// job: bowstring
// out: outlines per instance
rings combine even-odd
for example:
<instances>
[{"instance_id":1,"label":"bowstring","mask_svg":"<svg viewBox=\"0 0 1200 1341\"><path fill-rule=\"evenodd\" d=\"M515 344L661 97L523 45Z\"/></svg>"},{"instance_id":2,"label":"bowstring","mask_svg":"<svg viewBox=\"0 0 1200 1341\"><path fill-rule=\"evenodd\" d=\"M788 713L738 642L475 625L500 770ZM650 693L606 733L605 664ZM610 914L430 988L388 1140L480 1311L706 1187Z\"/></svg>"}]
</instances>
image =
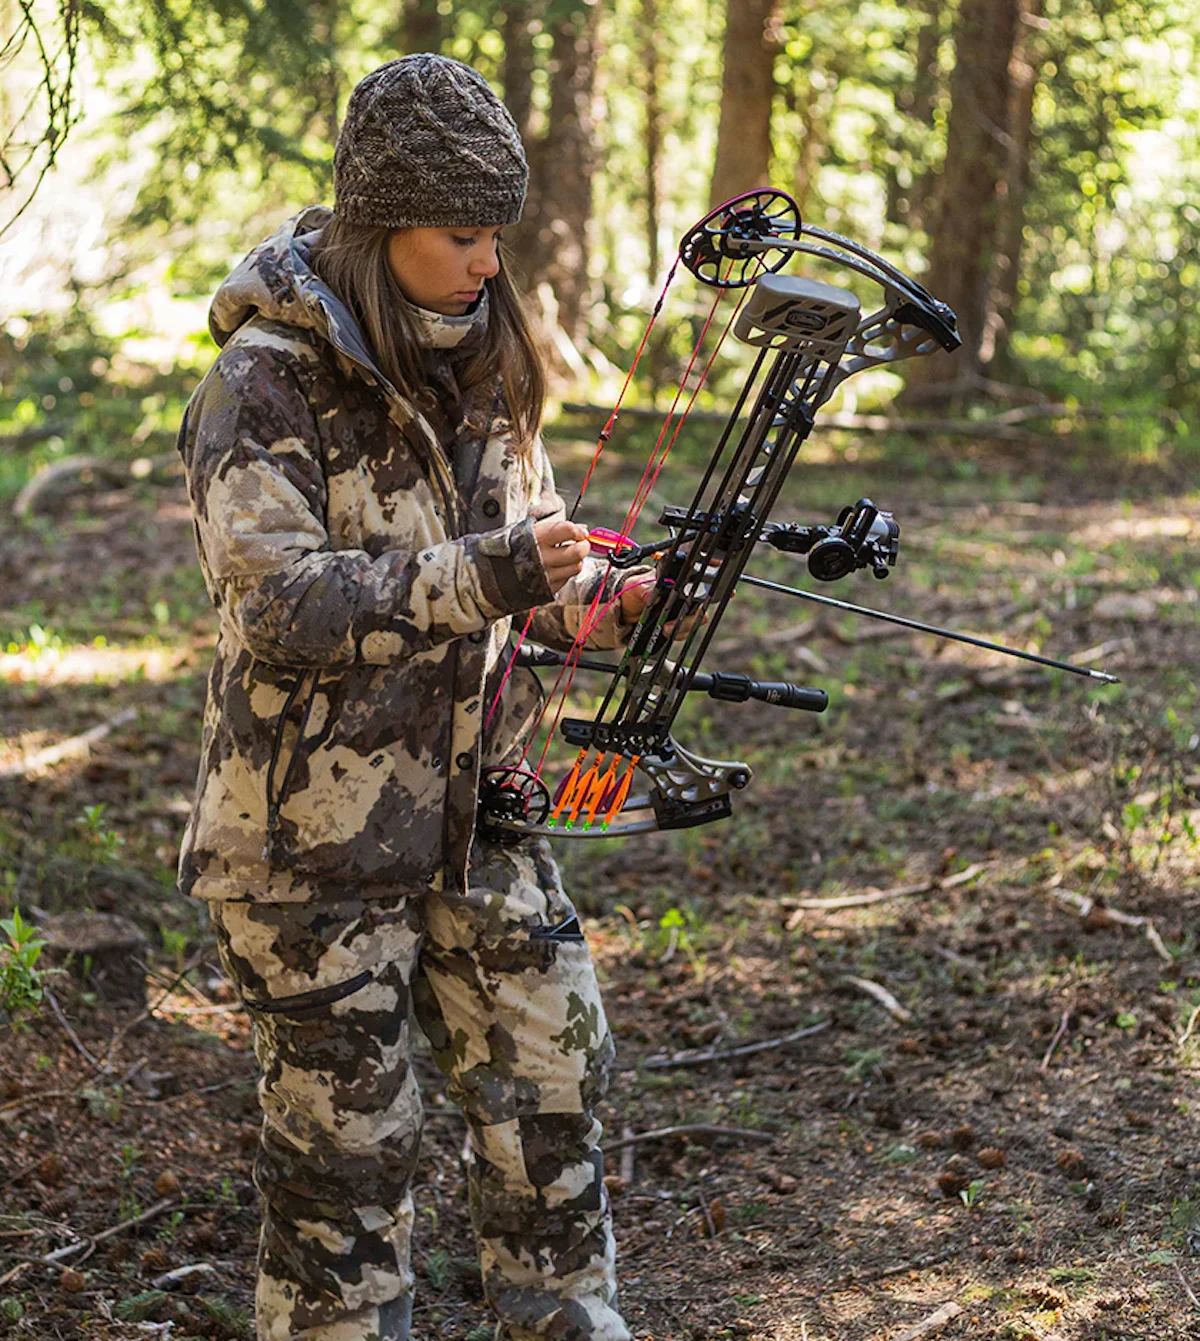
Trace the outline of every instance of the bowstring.
<instances>
[{"instance_id":1,"label":"bowstring","mask_svg":"<svg viewBox=\"0 0 1200 1341\"><path fill-rule=\"evenodd\" d=\"M748 294L748 288L744 288L701 373L682 412L676 417L677 409L726 289L718 288L684 371L621 528L622 537L630 534L703 387L719 352ZM586 641L620 597L620 592L599 609L604 587L602 583L585 614L537 723L527 740L519 765L524 763L549 705L557 698L558 704L550 729L547 733L533 774L540 780L551 745L577 670ZM666 438L675 418L674 432Z\"/></svg>"},{"instance_id":2,"label":"bowstring","mask_svg":"<svg viewBox=\"0 0 1200 1341\"><path fill-rule=\"evenodd\" d=\"M567 520L573 520L588 488L600 457L613 431L622 405L659 316L682 259L677 253L656 299L652 312L610 415L601 430L587 471ZM517 655L527 639L536 611L536 607L530 610L513 647L509 660L485 718L484 729L488 730L496 713L504 691L516 665ZM540 727L547 707L557 687L557 683L532 728L530 740ZM528 750L528 744L520 759L523 764Z\"/></svg>"}]
</instances>

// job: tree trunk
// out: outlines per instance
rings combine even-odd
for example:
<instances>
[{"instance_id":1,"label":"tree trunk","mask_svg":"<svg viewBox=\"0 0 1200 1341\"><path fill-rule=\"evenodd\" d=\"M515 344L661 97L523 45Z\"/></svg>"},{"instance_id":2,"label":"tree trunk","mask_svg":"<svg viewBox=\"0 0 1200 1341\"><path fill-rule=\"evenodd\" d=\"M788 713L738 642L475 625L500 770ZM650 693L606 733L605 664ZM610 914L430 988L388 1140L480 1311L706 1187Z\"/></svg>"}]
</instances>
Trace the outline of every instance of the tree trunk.
<instances>
[{"instance_id":1,"label":"tree trunk","mask_svg":"<svg viewBox=\"0 0 1200 1341\"><path fill-rule=\"evenodd\" d=\"M922 16L914 58L914 78L912 84L897 95L896 107L914 122L918 123L926 134L932 130L939 83L938 55L941 33L940 17L943 0L921 0L918 9ZM916 171L907 191L896 178L893 170L888 179L888 220L914 228L925 228L928 224L928 205L933 183L932 175L925 171Z\"/></svg>"},{"instance_id":2,"label":"tree trunk","mask_svg":"<svg viewBox=\"0 0 1200 1341\"><path fill-rule=\"evenodd\" d=\"M438 9L438 0L404 0L400 28L400 40L404 54L424 52L439 52L447 36L446 24Z\"/></svg>"},{"instance_id":3,"label":"tree trunk","mask_svg":"<svg viewBox=\"0 0 1200 1341\"><path fill-rule=\"evenodd\" d=\"M1006 169L1006 129L1009 101L1009 67L1016 35L1018 0L963 0L955 29L955 66L950 81L951 104L945 162L939 188L926 288L956 310L963 347L954 355L939 353L904 365L909 391L954 383L964 387L979 378L979 356L998 224L997 189Z\"/></svg>"},{"instance_id":4,"label":"tree trunk","mask_svg":"<svg viewBox=\"0 0 1200 1341\"><path fill-rule=\"evenodd\" d=\"M587 231L592 211L594 158L593 113L598 7L589 0L563 0L551 4L546 24L552 39L549 64L550 100L545 133L538 142L526 142L531 168L530 189L522 222L513 239L515 257L533 293L547 283L551 292L539 294L547 321L554 322L575 342L582 336L589 283L588 274L589 249Z\"/></svg>"},{"instance_id":5,"label":"tree trunk","mask_svg":"<svg viewBox=\"0 0 1200 1341\"><path fill-rule=\"evenodd\" d=\"M1007 165L1000 203L1000 223L993 294L980 353L981 363L993 369L1008 371L1022 255L1025 209L1029 193L1031 154L1034 142L1033 103L1041 65L1047 56L1045 40L1038 27L1044 0L1021 0L1020 24L1010 68Z\"/></svg>"},{"instance_id":6,"label":"tree trunk","mask_svg":"<svg viewBox=\"0 0 1200 1341\"><path fill-rule=\"evenodd\" d=\"M502 73L505 104L517 125L523 139L529 136L532 110L534 55L532 42L533 16L530 0L510 0L505 9L501 27L504 50Z\"/></svg>"},{"instance_id":7,"label":"tree trunk","mask_svg":"<svg viewBox=\"0 0 1200 1341\"><path fill-rule=\"evenodd\" d=\"M715 206L742 192L768 185L772 153L771 120L775 91L774 66L779 44L778 28L780 0L728 0L724 48L721 103L717 149L710 193L710 206Z\"/></svg>"},{"instance_id":8,"label":"tree trunk","mask_svg":"<svg viewBox=\"0 0 1200 1341\"><path fill-rule=\"evenodd\" d=\"M642 0L641 27L640 37L644 78L643 90L645 103L644 140L646 164L645 182L648 249L648 277L651 287L659 282L660 178L664 119L662 101L659 90L660 67L659 52L659 17L658 0Z\"/></svg>"},{"instance_id":9,"label":"tree trunk","mask_svg":"<svg viewBox=\"0 0 1200 1341\"><path fill-rule=\"evenodd\" d=\"M810 82L801 96L795 99L794 111L801 121L800 140L795 168L792 193L799 207L803 218L808 219L815 194L815 188L820 166L828 148L829 120L833 107L835 83L830 79L823 88L814 88Z\"/></svg>"}]
</instances>

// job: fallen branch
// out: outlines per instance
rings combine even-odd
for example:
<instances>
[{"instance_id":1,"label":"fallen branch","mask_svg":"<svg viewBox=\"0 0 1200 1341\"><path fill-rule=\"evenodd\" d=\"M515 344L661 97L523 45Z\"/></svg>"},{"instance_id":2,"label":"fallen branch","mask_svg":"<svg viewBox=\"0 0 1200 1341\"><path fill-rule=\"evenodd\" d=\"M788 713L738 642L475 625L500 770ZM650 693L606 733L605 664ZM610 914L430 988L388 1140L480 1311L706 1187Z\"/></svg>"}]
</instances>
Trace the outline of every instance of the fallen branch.
<instances>
[{"instance_id":1,"label":"fallen branch","mask_svg":"<svg viewBox=\"0 0 1200 1341\"><path fill-rule=\"evenodd\" d=\"M841 980L874 998L893 1018L902 1023L909 1024L913 1022L913 1015L885 988L877 982L852 975L845 975Z\"/></svg>"},{"instance_id":2,"label":"fallen branch","mask_svg":"<svg viewBox=\"0 0 1200 1341\"><path fill-rule=\"evenodd\" d=\"M653 1140L666 1139L677 1136L705 1135L734 1137L746 1140L773 1143L776 1138L774 1134L756 1130L708 1124L684 1124L657 1129L625 1136L601 1148L602 1152L607 1155Z\"/></svg>"},{"instance_id":3,"label":"fallen branch","mask_svg":"<svg viewBox=\"0 0 1200 1341\"><path fill-rule=\"evenodd\" d=\"M1053 1055L1059 1043L1066 1033L1069 1025L1070 1011L1064 1009L1058 1028L1051 1041L1043 1057L1039 1068L1043 1073L1047 1072Z\"/></svg>"},{"instance_id":4,"label":"fallen branch","mask_svg":"<svg viewBox=\"0 0 1200 1341\"><path fill-rule=\"evenodd\" d=\"M93 1248L102 1242L127 1230L157 1217L181 1204L178 1198L165 1198L145 1211L86 1239L82 1239L75 1243L56 1250L36 1260L42 1264L54 1264L83 1250Z\"/></svg>"},{"instance_id":5,"label":"fallen branch","mask_svg":"<svg viewBox=\"0 0 1200 1341\"><path fill-rule=\"evenodd\" d=\"M950 1260L958 1254L958 1249L948 1249L926 1255L885 1268L867 1277L853 1275L848 1278L848 1284L862 1283L866 1281L880 1280L914 1271L918 1271Z\"/></svg>"},{"instance_id":6,"label":"fallen branch","mask_svg":"<svg viewBox=\"0 0 1200 1341\"><path fill-rule=\"evenodd\" d=\"M1196 1309L1200 1311L1200 1300L1190 1286L1177 1261L1173 1265L1182 1287L1189 1300Z\"/></svg>"},{"instance_id":7,"label":"fallen branch","mask_svg":"<svg viewBox=\"0 0 1200 1341\"><path fill-rule=\"evenodd\" d=\"M621 1138L622 1146L619 1175L626 1189L633 1185L635 1173L636 1152L634 1148L637 1143L637 1137L632 1128L627 1125L622 1128Z\"/></svg>"},{"instance_id":8,"label":"fallen branch","mask_svg":"<svg viewBox=\"0 0 1200 1341\"><path fill-rule=\"evenodd\" d=\"M1156 954L1164 963L1173 964L1174 960L1153 923L1150 919L1129 914L1078 892L1050 887L1050 892L1055 899L1077 911L1084 926L1095 929L1115 925L1126 926L1141 930Z\"/></svg>"},{"instance_id":9,"label":"fallen branch","mask_svg":"<svg viewBox=\"0 0 1200 1341\"><path fill-rule=\"evenodd\" d=\"M653 1057L641 1063L642 1069L655 1070L706 1064L710 1062L751 1055L785 1046L791 1043L818 1033L830 1027L830 1021L826 1020L782 1036L726 1049L684 1050L667 1057Z\"/></svg>"},{"instance_id":10,"label":"fallen branch","mask_svg":"<svg viewBox=\"0 0 1200 1341\"><path fill-rule=\"evenodd\" d=\"M954 951L947 947L937 946L934 952L952 966L960 971L976 977L981 976L985 973L985 968L977 961Z\"/></svg>"},{"instance_id":11,"label":"fallen branch","mask_svg":"<svg viewBox=\"0 0 1200 1341\"><path fill-rule=\"evenodd\" d=\"M915 1341L938 1332L962 1312L962 1307L953 1301L949 1301L919 1323L895 1337L892 1341Z\"/></svg>"},{"instance_id":12,"label":"fallen branch","mask_svg":"<svg viewBox=\"0 0 1200 1341\"><path fill-rule=\"evenodd\" d=\"M797 913L805 910L822 911L867 906L897 898L957 887L970 881L986 869L986 863L975 863L952 876L945 878L933 878L919 883L899 886L885 890L870 889L864 894L825 899L801 899L794 901ZM794 913L786 926L789 931L794 930L801 919Z\"/></svg>"},{"instance_id":13,"label":"fallen branch","mask_svg":"<svg viewBox=\"0 0 1200 1341\"><path fill-rule=\"evenodd\" d=\"M98 1066L99 1062L82 1042L67 1019L51 989L47 987L44 990L44 995L68 1038L80 1056L93 1066Z\"/></svg>"},{"instance_id":14,"label":"fallen branch","mask_svg":"<svg viewBox=\"0 0 1200 1341\"><path fill-rule=\"evenodd\" d=\"M128 461L109 460L90 456L70 456L44 466L22 487L12 506L13 516L24 518L36 513L51 512L73 497L101 488L124 489L148 479L163 483L182 474L183 466L173 451L159 456ZM154 435L165 441L173 440L174 434L155 431Z\"/></svg>"},{"instance_id":15,"label":"fallen branch","mask_svg":"<svg viewBox=\"0 0 1200 1341\"><path fill-rule=\"evenodd\" d=\"M100 724L86 732L41 750L24 755L14 763L0 766L0 780L21 777L50 767L69 757L87 753L90 748L112 732L134 720L137 715L137 709L130 708L122 711L108 721Z\"/></svg>"},{"instance_id":16,"label":"fallen branch","mask_svg":"<svg viewBox=\"0 0 1200 1341\"><path fill-rule=\"evenodd\" d=\"M1187 1025L1177 1044L1181 1049L1191 1036L1195 1028L1198 1019L1200 1019L1200 1004L1192 1012Z\"/></svg>"},{"instance_id":17,"label":"fallen branch","mask_svg":"<svg viewBox=\"0 0 1200 1341\"><path fill-rule=\"evenodd\" d=\"M803 641L815 632L820 622L819 618L810 618L799 623L768 631L756 636L754 640L756 646L774 646ZM742 636L722 640L714 645L714 650L720 652L738 651L745 648L745 640Z\"/></svg>"}]
</instances>

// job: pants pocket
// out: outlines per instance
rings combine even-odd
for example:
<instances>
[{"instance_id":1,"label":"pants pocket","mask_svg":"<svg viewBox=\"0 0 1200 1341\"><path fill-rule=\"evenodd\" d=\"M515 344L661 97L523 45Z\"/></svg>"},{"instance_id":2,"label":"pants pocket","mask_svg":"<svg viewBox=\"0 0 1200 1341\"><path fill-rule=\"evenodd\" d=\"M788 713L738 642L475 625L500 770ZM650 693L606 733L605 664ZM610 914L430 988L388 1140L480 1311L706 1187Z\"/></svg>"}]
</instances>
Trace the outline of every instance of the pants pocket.
<instances>
[{"instance_id":1,"label":"pants pocket","mask_svg":"<svg viewBox=\"0 0 1200 1341\"><path fill-rule=\"evenodd\" d=\"M269 1015L303 1016L326 1008L352 995L372 981L374 974L369 970L364 970L346 981L288 996L266 999L242 998L247 1009Z\"/></svg>"}]
</instances>

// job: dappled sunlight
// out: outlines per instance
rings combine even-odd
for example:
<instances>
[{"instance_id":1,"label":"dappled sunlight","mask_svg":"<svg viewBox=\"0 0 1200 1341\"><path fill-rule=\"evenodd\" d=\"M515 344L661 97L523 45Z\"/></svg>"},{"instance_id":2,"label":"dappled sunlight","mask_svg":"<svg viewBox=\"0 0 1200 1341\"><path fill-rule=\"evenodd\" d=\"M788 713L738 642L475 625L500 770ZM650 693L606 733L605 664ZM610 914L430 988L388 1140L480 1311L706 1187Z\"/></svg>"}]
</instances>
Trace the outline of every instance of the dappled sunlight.
<instances>
[{"instance_id":1,"label":"dappled sunlight","mask_svg":"<svg viewBox=\"0 0 1200 1341\"><path fill-rule=\"evenodd\" d=\"M1071 540L1081 544L1102 544L1122 539L1185 538L1200 533L1200 519L1177 515L1167 515L1132 517L1110 516L1100 521L1092 521L1070 532Z\"/></svg>"},{"instance_id":2,"label":"dappled sunlight","mask_svg":"<svg viewBox=\"0 0 1200 1341\"><path fill-rule=\"evenodd\" d=\"M191 649L175 646L160 646L135 648L87 645L38 647L30 645L16 652L0 652L0 680L15 683L55 685L116 682L134 680L157 683L171 679L191 658Z\"/></svg>"}]
</instances>

